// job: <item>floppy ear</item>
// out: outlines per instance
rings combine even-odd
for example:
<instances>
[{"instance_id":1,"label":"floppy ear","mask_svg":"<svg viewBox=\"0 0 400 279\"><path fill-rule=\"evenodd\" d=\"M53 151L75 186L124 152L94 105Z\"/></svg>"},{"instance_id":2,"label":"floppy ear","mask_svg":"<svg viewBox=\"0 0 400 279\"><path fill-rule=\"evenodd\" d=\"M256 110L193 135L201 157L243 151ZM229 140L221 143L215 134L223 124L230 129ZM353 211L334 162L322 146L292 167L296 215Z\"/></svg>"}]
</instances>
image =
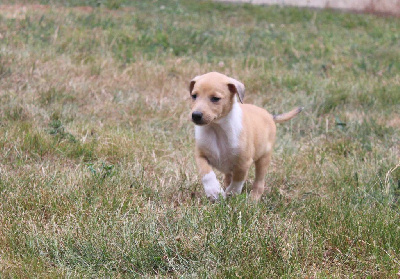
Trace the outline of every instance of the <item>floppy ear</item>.
<instances>
[{"instance_id":1,"label":"floppy ear","mask_svg":"<svg viewBox=\"0 0 400 279\"><path fill-rule=\"evenodd\" d=\"M245 88L244 84L232 78L229 78L229 80L228 87L231 93L235 93L238 94L239 99L242 104L243 102L243 101L245 93Z\"/></svg>"},{"instance_id":2,"label":"floppy ear","mask_svg":"<svg viewBox=\"0 0 400 279\"><path fill-rule=\"evenodd\" d=\"M189 92L192 93L192 91L196 82L200 79L201 76L197 76L195 77L190 81L189 88Z\"/></svg>"}]
</instances>

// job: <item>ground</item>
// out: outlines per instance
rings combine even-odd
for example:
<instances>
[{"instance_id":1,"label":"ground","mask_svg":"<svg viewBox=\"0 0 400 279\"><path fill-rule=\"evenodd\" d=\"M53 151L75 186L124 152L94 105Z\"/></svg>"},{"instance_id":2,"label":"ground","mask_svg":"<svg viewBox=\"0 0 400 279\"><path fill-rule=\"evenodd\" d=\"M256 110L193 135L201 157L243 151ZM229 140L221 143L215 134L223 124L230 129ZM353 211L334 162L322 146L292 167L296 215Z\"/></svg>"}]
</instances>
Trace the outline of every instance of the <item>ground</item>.
<instances>
[{"instance_id":1,"label":"ground","mask_svg":"<svg viewBox=\"0 0 400 279\"><path fill-rule=\"evenodd\" d=\"M338 0L334 1L328 0L216 0L216 1L236 3L249 3L257 5L277 5L292 6L310 8L327 9L335 9L343 11L363 13L368 13L384 15L400 16L400 0Z\"/></svg>"},{"instance_id":2,"label":"ground","mask_svg":"<svg viewBox=\"0 0 400 279\"><path fill-rule=\"evenodd\" d=\"M399 272L400 234L400 135L400 20L395 18L269 6L233 5L194 0L124 1L85 1L66 0L30 2L10 1L0 8L0 277L24 278L93 277L129 278L134 277L301 278L395 278ZM205 198L194 162L194 128L189 119L189 82L195 75L215 70L240 80L247 87L245 100L277 114L304 105L303 113L290 122L279 126L272 164L265 181L272 189L257 205L246 197L255 174L252 169L243 195L213 204Z\"/></svg>"}]
</instances>

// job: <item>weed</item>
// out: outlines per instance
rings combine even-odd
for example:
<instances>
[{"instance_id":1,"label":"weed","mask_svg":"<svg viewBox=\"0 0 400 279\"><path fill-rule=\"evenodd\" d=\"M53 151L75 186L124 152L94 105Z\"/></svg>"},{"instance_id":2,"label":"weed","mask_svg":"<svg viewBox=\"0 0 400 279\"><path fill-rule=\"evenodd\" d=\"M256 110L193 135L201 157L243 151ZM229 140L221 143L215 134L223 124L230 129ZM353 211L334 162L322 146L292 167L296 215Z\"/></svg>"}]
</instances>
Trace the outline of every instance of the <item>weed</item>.
<instances>
[{"instance_id":1,"label":"weed","mask_svg":"<svg viewBox=\"0 0 400 279\"><path fill-rule=\"evenodd\" d=\"M53 136L54 136L57 141L62 141L60 140L66 139L71 142L75 143L77 142L74 136L71 134L67 132L65 132L65 129L60 120L52 120L49 124L49 128L48 133Z\"/></svg>"}]
</instances>

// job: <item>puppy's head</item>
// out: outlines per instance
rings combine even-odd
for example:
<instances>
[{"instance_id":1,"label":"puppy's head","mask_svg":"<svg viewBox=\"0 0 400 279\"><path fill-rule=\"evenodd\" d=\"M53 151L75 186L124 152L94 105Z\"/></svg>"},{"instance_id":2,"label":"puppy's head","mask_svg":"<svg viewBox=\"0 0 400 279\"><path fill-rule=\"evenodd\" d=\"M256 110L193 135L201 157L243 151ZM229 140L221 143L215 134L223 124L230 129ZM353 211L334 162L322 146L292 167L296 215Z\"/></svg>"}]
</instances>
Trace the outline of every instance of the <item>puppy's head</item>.
<instances>
[{"instance_id":1,"label":"puppy's head","mask_svg":"<svg viewBox=\"0 0 400 279\"><path fill-rule=\"evenodd\" d=\"M190 116L193 122L197 125L207 125L226 116L231 110L233 105L236 100L235 96L238 95L240 102L243 102L245 87L241 82L216 72L212 72L199 76L197 76L190 81L189 89L192 101L191 108L191 114Z\"/></svg>"}]
</instances>

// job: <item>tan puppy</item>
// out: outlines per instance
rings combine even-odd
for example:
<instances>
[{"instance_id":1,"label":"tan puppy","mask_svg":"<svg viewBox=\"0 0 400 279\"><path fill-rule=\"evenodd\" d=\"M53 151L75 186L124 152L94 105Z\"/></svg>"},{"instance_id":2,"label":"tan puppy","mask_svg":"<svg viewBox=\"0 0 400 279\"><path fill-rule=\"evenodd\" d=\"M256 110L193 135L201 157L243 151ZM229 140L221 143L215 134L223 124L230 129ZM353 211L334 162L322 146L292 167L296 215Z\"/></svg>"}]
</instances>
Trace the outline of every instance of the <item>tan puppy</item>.
<instances>
[{"instance_id":1,"label":"tan puppy","mask_svg":"<svg viewBox=\"0 0 400 279\"><path fill-rule=\"evenodd\" d=\"M246 87L240 82L217 72L211 72L200 76L196 76L190 83L189 88L192 100L191 113L191 119L196 124L195 128L196 148L195 153L196 161L202 180L207 197L214 200L221 196L240 194L251 164L255 162L255 179L251 192L251 197L255 200L259 200L264 190L264 180L271 157L276 134L276 127L275 122L279 123L289 120L298 114L303 108L298 108L287 113L273 116L265 110L250 104L239 104L236 95L242 103ZM211 168L214 167L225 174L224 184L226 188L225 193Z\"/></svg>"}]
</instances>

